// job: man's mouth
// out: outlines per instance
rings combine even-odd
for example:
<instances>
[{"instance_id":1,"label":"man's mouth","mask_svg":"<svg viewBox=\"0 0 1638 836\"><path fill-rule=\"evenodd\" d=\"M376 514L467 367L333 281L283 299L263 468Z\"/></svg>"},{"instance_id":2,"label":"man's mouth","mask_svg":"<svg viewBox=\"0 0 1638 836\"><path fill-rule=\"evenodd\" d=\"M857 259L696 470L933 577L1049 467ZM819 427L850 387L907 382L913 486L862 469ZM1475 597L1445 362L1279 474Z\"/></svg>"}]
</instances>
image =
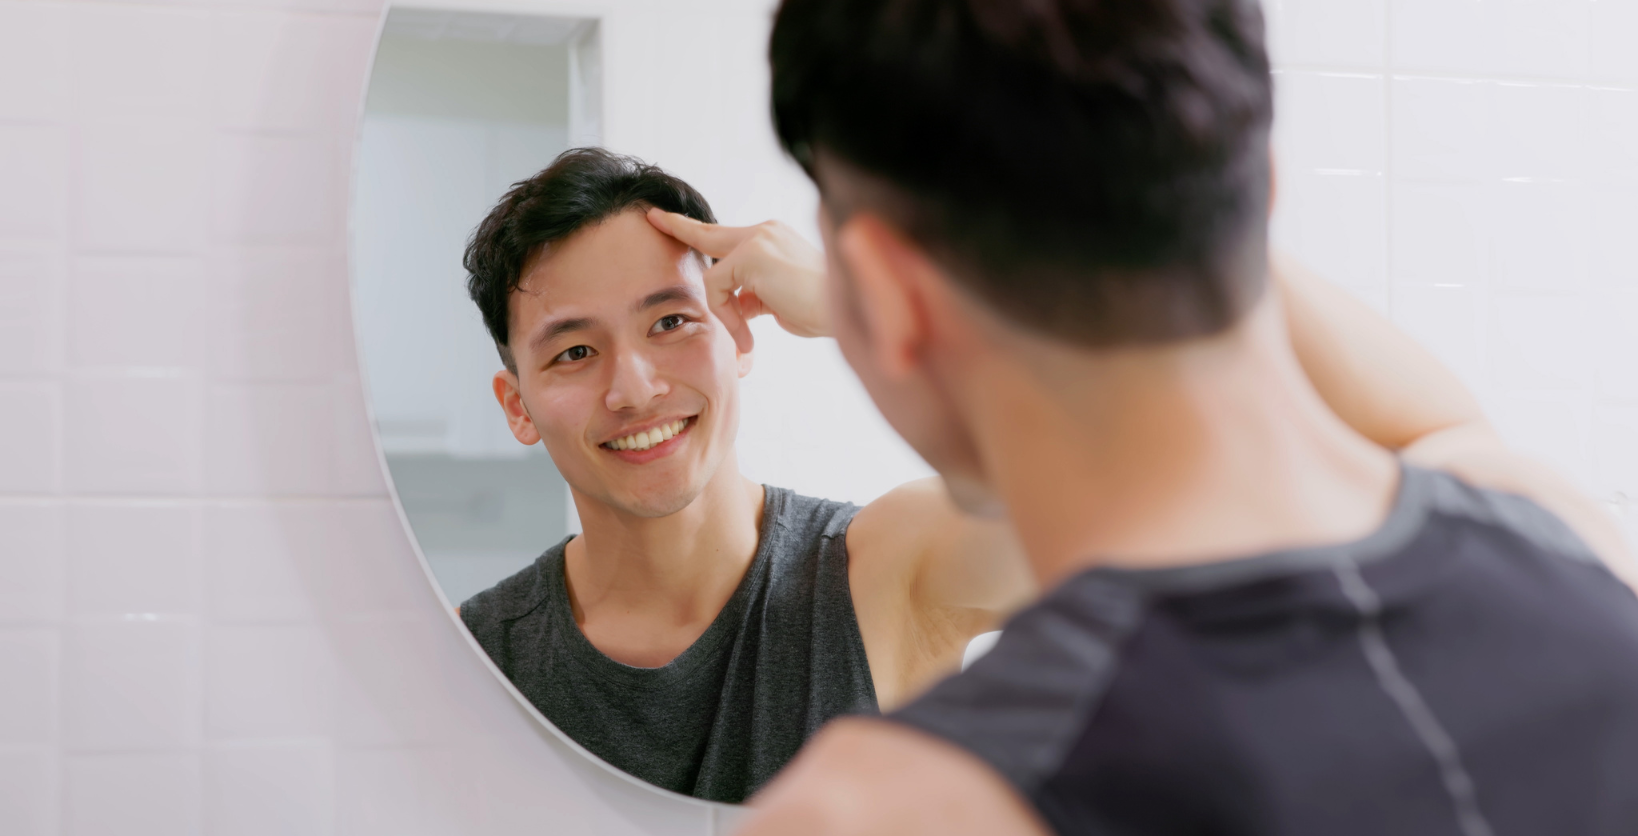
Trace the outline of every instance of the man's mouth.
<instances>
[{"instance_id":1,"label":"man's mouth","mask_svg":"<svg viewBox=\"0 0 1638 836\"><path fill-rule=\"evenodd\" d=\"M607 449L618 451L630 450L635 451L647 450L686 432L695 418L691 417L678 420L613 440L599 445Z\"/></svg>"}]
</instances>

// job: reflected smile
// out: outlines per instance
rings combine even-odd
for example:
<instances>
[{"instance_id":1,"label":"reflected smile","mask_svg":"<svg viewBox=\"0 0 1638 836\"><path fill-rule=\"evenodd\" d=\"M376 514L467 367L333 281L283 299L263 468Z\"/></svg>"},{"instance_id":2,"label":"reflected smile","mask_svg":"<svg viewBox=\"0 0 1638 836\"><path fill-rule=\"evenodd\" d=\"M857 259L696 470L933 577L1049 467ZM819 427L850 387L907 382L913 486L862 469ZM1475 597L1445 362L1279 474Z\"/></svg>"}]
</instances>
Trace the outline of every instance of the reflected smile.
<instances>
[{"instance_id":1,"label":"reflected smile","mask_svg":"<svg viewBox=\"0 0 1638 836\"><path fill-rule=\"evenodd\" d=\"M686 432L695 418L690 417L677 420L615 439L601 444L602 448L618 451L642 451L650 449Z\"/></svg>"}]
</instances>

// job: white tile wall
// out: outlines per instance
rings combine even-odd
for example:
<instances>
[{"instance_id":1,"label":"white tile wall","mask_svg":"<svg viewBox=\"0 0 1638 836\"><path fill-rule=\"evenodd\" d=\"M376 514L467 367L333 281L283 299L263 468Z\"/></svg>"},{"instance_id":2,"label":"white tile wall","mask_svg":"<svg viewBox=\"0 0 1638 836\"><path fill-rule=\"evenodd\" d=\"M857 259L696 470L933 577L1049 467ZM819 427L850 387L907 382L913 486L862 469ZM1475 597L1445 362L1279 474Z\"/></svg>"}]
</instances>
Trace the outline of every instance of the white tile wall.
<instances>
[{"instance_id":1,"label":"white tile wall","mask_svg":"<svg viewBox=\"0 0 1638 836\"><path fill-rule=\"evenodd\" d=\"M1638 505L1616 495L1634 472L1616 416L1638 401L1638 313L1632 294L1638 277L1638 68L1630 45L1638 35L1638 3L1631 0L1267 0L1280 104L1276 137L1281 186L1275 221L1275 240L1373 303L1429 346L1476 390L1499 427L1518 445L1547 457L1618 513L1638 516ZM1363 160L1378 142L1387 150L1382 164L1386 197L1379 209L1354 196L1312 187L1321 167L1352 155ZM1353 77L1360 90L1378 73L1386 79L1380 98L1347 93L1338 77ZM1374 261L1360 241L1376 240L1380 230L1385 259ZM1386 293L1373 292L1364 275L1381 275Z\"/></svg>"},{"instance_id":2,"label":"white tile wall","mask_svg":"<svg viewBox=\"0 0 1638 836\"><path fill-rule=\"evenodd\" d=\"M20 246L13 251L0 250L0 374L20 375L59 372L62 362L63 327L61 297L63 286L63 264L58 249L47 244L32 248Z\"/></svg>"},{"instance_id":3,"label":"white tile wall","mask_svg":"<svg viewBox=\"0 0 1638 836\"><path fill-rule=\"evenodd\" d=\"M5 823L8 834L19 836L46 836L57 833L58 779L57 755L52 749L45 747L11 748L0 748L0 821Z\"/></svg>"},{"instance_id":4,"label":"white tile wall","mask_svg":"<svg viewBox=\"0 0 1638 836\"><path fill-rule=\"evenodd\" d=\"M490 675L423 576L387 495L365 419L346 304L346 192L355 120L380 0L99 4L0 1L0 833L33 834L692 833L726 832L734 816L649 792L590 763L537 724ZM1480 392L1503 430L1595 491L1638 534L1638 197L1638 3L1633 0L1268 0L1280 95L1278 240L1421 336ZM605 128L610 144L666 164L701 187L728 221L781 217L811 231L812 192L768 139L762 70L763 0L674 6L655 0L585 0L574 11L604 14ZM762 331L760 371L746 385L746 467L814 493L869 495L913 471L828 347ZM870 475L850 473L820 437L841 412L883 451ZM691 83L721 94L710 132L676 130L700 117L678 90ZM817 404L789 380L826 379L837 395Z\"/></svg>"},{"instance_id":5,"label":"white tile wall","mask_svg":"<svg viewBox=\"0 0 1638 836\"><path fill-rule=\"evenodd\" d=\"M208 232L210 170L200 162L209 157L210 135L197 121L180 119L108 125L87 121L79 124L74 188L69 196L75 245L82 252L198 254Z\"/></svg>"},{"instance_id":6,"label":"white tile wall","mask_svg":"<svg viewBox=\"0 0 1638 836\"><path fill-rule=\"evenodd\" d=\"M69 611L72 616L125 616L140 615L195 616L201 613L200 510L196 503L170 500L124 501L91 500L72 503L68 509L67 554Z\"/></svg>"},{"instance_id":7,"label":"white tile wall","mask_svg":"<svg viewBox=\"0 0 1638 836\"><path fill-rule=\"evenodd\" d=\"M131 753L127 754L69 756L64 766L64 833L70 836L99 836L111 833L172 834L176 836L197 836L201 831L200 757L195 754L169 753L163 754Z\"/></svg>"}]
</instances>

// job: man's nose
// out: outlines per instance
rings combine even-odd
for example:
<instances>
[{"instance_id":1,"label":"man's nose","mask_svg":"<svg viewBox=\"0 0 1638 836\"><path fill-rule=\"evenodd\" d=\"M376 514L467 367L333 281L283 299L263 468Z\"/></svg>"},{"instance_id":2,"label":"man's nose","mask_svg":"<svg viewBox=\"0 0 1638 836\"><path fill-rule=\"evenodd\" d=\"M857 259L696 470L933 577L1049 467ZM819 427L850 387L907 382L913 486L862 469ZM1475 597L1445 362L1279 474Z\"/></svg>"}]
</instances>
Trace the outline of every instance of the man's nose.
<instances>
[{"instance_id":1,"label":"man's nose","mask_svg":"<svg viewBox=\"0 0 1638 836\"><path fill-rule=\"evenodd\" d=\"M668 391L668 387L651 359L639 350L629 350L616 353L614 358L612 376L605 399L607 408L612 411L628 409L641 409Z\"/></svg>"}]
</instances>

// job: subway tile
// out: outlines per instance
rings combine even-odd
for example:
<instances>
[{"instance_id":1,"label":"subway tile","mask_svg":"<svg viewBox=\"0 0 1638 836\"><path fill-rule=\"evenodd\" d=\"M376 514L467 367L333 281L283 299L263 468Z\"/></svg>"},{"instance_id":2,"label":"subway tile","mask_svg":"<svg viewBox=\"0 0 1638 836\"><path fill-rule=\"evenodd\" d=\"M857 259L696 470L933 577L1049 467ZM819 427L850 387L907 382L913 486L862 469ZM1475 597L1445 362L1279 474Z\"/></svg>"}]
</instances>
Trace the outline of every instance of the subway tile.
<instances>
[{"instance_id":1,"label":"subway tile","mask_svg":"<svg viewBox=\"0 0 1638 836\"><path fill-rule=\"evenodd\" d=\"M339 251L305 248L241 251L219 254L212 265L210 337L213 376L222 379L327 381L354 364L355 351L344 323L349 313L348 280L345 255Z\"/></svg>"},{"instance_id":2,"label":"subway tile","mask_svg":"<svg viewBox=\"0 0 1638 836\"><path fill-rule=\"evenodd\" d=\"M1494 20L1494 48L1490 51L1491 65L1485 68L1497 73L1516 76L1578 77L1588 70L1590 9L1595 3L1584 0L1489 0L1490 12Z\"/></svg>"},{"instance_id":3,"label":"subway tile","mask_svg":"<svg viewBox=\"0 0 1638 836\"><path fill-rule=\"evenodd\" d=\"M1386 196L1384 179L1379 176L1334 174L1299 171L1280 175L1273 222L1275 241L1327 279L1367 296L1379 293L1385 286L1385 250Z\"/></svg>"},{"instance_id":4,"label":"subway tile","mask_svg":"<svg viewBox=\"0 0 1638 836\"><path fill-rule=\"evenodd\" d=\"M1607 500L1618 495L1625 497L1624 503L1638 502L1638 407L1605 407L1594 410L1589 444L1593 467L1592 476L1594 497Z\"/></svg>"},{"instance_id":5,"label":"subway tile","mask_svg":"<svg viewBox=\"0 0 1638 836\"><path fill-rule=\"evenodd\" d=\"M205 324L216 318L207 314L206 296L207 282L203 263L200 259L156 256L93 256L74 259L68 304L70 362L79 366L200 368L216 349L209 341Z\"/></svg>"},{"instance_id":6,"label":"subway tile","mask_svg":"<svg viewBox=\"0 0 1638 836\"><path fill-rule=\"evenodd\" d=\"M334 429L332 389L320 384L223 384L210 387L206 436L206 484L213 493L228 495L321 495L329 492Z\"/></svg>"},{"instance_id":7,"label":"subway tile","mask_svg":"<svg viewBox=\"0 0 1638 836\"><path fill-rule=\"evenodd\" d=\"M67 486L76 492L136 494L183 494L197 491L200 481L202 398L200 381L190 375L159 372L135 374L84 372L70 377L64 403L64 475Z\"/></svg>"},{"instance_id":8,"label":"subway tile","mask_svg":"<svg viewBox=\"0 0 1638 836\"><path fill-rule=\"evenodd\" d=\"M81 128L72 219L75 240L81 251L117 251L131 253L192 253L204 243L203 231L209 227L208 204L209 145L204 129L176 123L85 126Z\"/></svg>"},{"instance_id":9,"label":"subway tile","mask_svg":"<svg viewBox=\"0 0 1638 836\"><path fill-rule=\"evenodd\" d=\"M397 834L432 832L444 825L458 829L457 822L437 823L429 821L428 801L434 793L431 778L420 755L423 750L409 749L341 749L336 752L336 806L338 830L358 836L393 836Z\"/></svg>"},{"instance_id":10,"label":"subway tile","mask_svg":"<svg viewBox=\"0 0 1638 836\"><path fill-rule=\"evenodd\" d=\"M1595 0L1589 9L1590 21L1589 73L1594 78L1633 82L1638 81L1638 50L1632 49L1633 33L1638 32L1638 0Z\"/></svg>"},{"instance_id":11,"label":"subway tile","mask_svg":"<svg viewBox=\"0 0 1638 836\"><path fill-rule=\"evenodd\" d=\"M212 620L219 623L311 620L317 613L314 603L316 578L303 578L296 557L315 543L310 533L318 526L312 519L319 509L317 503L277 503L257 501L240 504L214 505L204 508L204 549L207 578L207 602Z\"/></svg>"},{"instance_id":12,"label":"subway tile","mask_svg":"<svg viewBox=\"0 0 1638 836\"><path fill-rule=\"evenodd\" d=\"M74 616L112 616L132 614L197 615L201 610L200 509L192 503L171 501L85 502L70 504L68 511L69 602Z\"/></svg>"},{"instance_id":13,"label":"subway tile","mask_svg":"<svg viewBox=\"0 0 1638 836\"><path fill-rule=\"evenodd\" d=\"M1401 180L1444 181L1473 181L1494 177L1493 84L1486 82L1403 76L1396 76L1392 82L1390 150L1394 179Z\"/></svg>"},{"instance_id":14,"label":"subway tile","mask_svg":"<svg viewBox=\"0 0 1638 836\"><path fill-rule=\"evenodd\" d=\"M1606 400L1625 403L1638 403L1638 284L1629 287L1600 290L1594 294L1592 305L1596 315L1592 324L1594 333L1592 365L1596 368L1599 395Z\"/></svg>"},{"instance_id":15,"label":"subway tile","mask_svg":"<svg viewBox=\"0 0 1638 836\"><path fill-rule=\"evenodd\" d=\"M57 818L59 805L57 773L57 753L46 747L0 748L0 822L4 823L8 836L55 836L60 833Z\"/></svg>"},{"instance_id":16,"label":"subway tile","mask_svg":"<svg viewBox=\"0 0 1638 836\"><path fill-rule=\"evenodd\" d=\"M109 834L162 834L169 836L196 836L200 833L201 781L199 756L192 754L145 754L77 755L65 759L65 836L105 836Z\"/></svg>"},{"instance_id":17,"label":"subway tile","mask_svg":"<svg viewBox=\"0 0 1638 836\"><path fill-rule=\"evenodd\" d=\"M1633 232L1638 229L1638 176L1630 178L1614 177L1596 184L1588 190L1589 244L1586 253L1589 276L1594 284L1607 287L1638 288L1638 235Z\"/></svg>"},{"instance_id":18,"label":"subway tile","mask_svg":"<svg viewBox=\"0 0 1638 836\"><path fill-rule=\"evenodd\" d=\"M69 628L63 647L63 732L70 748L78 750L121 750L189 747L198 744L200 710L199 687L199 627L188 621L131 617L79 622Z\"/></svg>"},{"instance_id":19,"label":"subway tile","mask_svg":"<svg viewBox=\"0 0 1638 836\"><path fill-rule=\"evenodd\" d=\"M59 464L63 440L61 430L63 406L60 386L54 381L0 381L0 444L0 492L30 494L55 493L60 485Z\"/></svg>"},{"instance_id":20,"label":"subway tile","mask_svg":"<svg viewBox=\"0 0 1638 836\"><path fill-rule=\"evenodd\" d=\"M65 510L58 501L15 500L0 503L0 553L0 624L55 624L65 615L65 543L66 539Z\"/></svg>"},{"instance_id":21,"label":"subway tile","mask_svg":"<svg viewBox=\"0 0 1638 836\"><path fill-rule=\"evenodd\" d=\"M1585 190L1575 184L1547 182L1501 182L1488 191L1493 197L1493 244L1495 276L1498 288L1563 292L1581 290L1586 282L1586 257L1588 241L1588 223Z\"/></svg>"},{"instance_id":22,"label":"subway tile","mask_svg":"<svg viewBox=\"0 0 1638 836\"><path fill-rule=\"evenodd\" d=\"M1627 89L1589 88L1584 91L1586 144L1586 174L1596 181L1627 177L1629 188L1638 178L1638 91Z\"/></svg>"},{"instance_id":23,"label":"subway tile","mask_svg":"<svg viewBox=\"0 0 1638 836\"><path fill-rule=\"evenodd\" d=\"M1484 362L1485 352L1484 292L1482 288L1466 285L1397 282L1394 286L1392 301L1392 321L1423 345L1452 370L1471 388L1483 389L1488 381Z\"/></svg>"},{"instance_id":24,"label":"subway tile","mask_svg":"<svg viewBox=\"0 0 1638 836\"><path fill-rule=\"evenodd\" d=\"M1393 185L1391 224L1392 242L1391 271L1395 280L1435 284L1472 286L1486 283L1489 275L1489 234L1492 210L1481 187L1464 184L1417 184L1397 183Z\"/></svg>"},{"instance_id":25,"label":"subway tile","mask_svg":"<svg viewBox=\"0 0 1638 836\"><path fill-rule=\"evenodd\" d=\"M1587 412L1581 404L1561 397L1537 396L1503 396L1488 406L1486 411L1504 440L1517 451L1554 467L1582 490L1590 492L1592 482L1587 451L1588 429Z\"/></svg>"},{"instance_id":26,"label":"subway tile","mask_svg":"<svg viewBox=\"0 0 1638 836\"><path fill-rule=\"evenodd\" d=\"M361 834L436 833L475 827L490 832L507 832L497 814L503 806L517 803L512 797L491 795L474 762L484 754L494 759L494 752L463 756L462 748L453 746L336 750L336 810L340 832ZM685 806L663 799L653 804L670 812L670 818L645 816L647 803L659 795L650 791L629 792L624 781L604 789L605 776L598 776L602 781L588 782L587 791L614 796L600 804L601 824L612 833L640 833L667 836L703 833L704 813L697 804ZM560 801L552 821L572 832L590 824ZM523 802L543 814L544 804ZM616 812L617 802L624 802L628 810ZM648 818L649 828L637 823Z\"/></svg>"},{"instance_id":27,"label":"subway tile","mask_svg":"<svg viewBox=\"0 0 1638 836\"><path fill-rule=\"evenodd\" d=\"M63 358L62 318L63 260L56 251L0 251L0 374L30 374L53 373L61 371Z\"/></svg>"},{"instance_id":28,"label":"subway tile","mask_svg":"<svg viewBox=\"0 0 1638 836\"><path fill-rule=\"evenodd\" d=\"M1575 296L1532 295L1500 296L1494 300L1493 334L1491 359L1499 386L1515 390L1579 389L1589 385L1592 369L1588 362L1591 346L1588 330L1592 317L1585 299Z\"/></svg>"},{"instance_id":29,"label":"subway tile","mask_svg":"<svg viewBox=\"0 0 1638 836\"><path fill-rule=\"evenodd\" d=\"M242 8L262 10L275 10L295 12L316 12L335 16L347 15L367 17L371 23L379 20L386 3L381 0L223 0L218 6L222 8Z\"/></svg>"},{"instance_id":30,"label":"subway tile","mask_svg":"<svg viewBox=\"0 0 1638 836\"><path fill-rule=\"evenodd\" d=\"M0 747L56 742L58 736L57 697L59 662L59 643L57 630L38 628L0 628L0 681Z\"/></svg>"},{"instance_id":31,"label":"subway tile","mask_svg":"<svg viewBox=\"0 0 1638 836\"><path fill-rule=\"evenodd\" d=\"M212 29L211 79L216 122L226 128L250 131L315 131L351 127L357 116L364 85L364 72L375 34L376 21L368 18L295 16L284 12L248 11L224 11L216 17Z\"/></svg>"},{"instance_id":32,"label":"subway tile","mask_svg":"<svg viewBox=\"0 0 1638 836\"><path fill-rule=\"evenodd\" d=\"M61 240L66 234L67 131L61 127L46 125L0 125L0 239L37 240Z\"/></svg>"},{"instance_id":33,"label":"subway tile","mask_svg":"<svg viewBox=\"0 0 1638 836\"><path fill-rule=\"evenodd\" d=\"M1496 174L1506 179L1555 180L1577 179L1585 175L1586 147L1583 117L1585 89L1576 86L1511 83L1496 84L1492 92L1494 130L1487 139L1496 146Z\"/></svg>"},{"instance_id":34,"label":"subway tile","mask_svg":"<svg viewBox=\"0 0 1638 836\"><path fill-rule=\"evenodd\" d=\"M353 619L332 633L337 661L350 674L337 683L338 740L349 745L435 744L478 734L482 721L464 708L461 696L473 683L469 680L455 681L453 677L481 676L478 658L466 657L472 664L454 664L455 654L472 652L447 616L426 610L413 615Z\"/></svg>"},{"instance_id":35,"label":"subway tile","mask_svg":"<svg viewBox=\"0 0 1638 836\"><path fill-rule=\"evenodd\" d=\"M206 86L208 78L209 16L201 11L106 5L77 5L72 11L73 38L66 43L72 48L76 108L81 121L148 119L202 119L206 114Z\"/></svg>"},{"instance_id":36,"label":"subway tile","mask_svg":"<svg viewBox=\"0 0 1638 836\"><path fill-rule=\"evenodd\" d=\"M1284 71L1276 75L1277 112L1274 142L1283 171L1294 169L1381 173L1386 165L1386 131L1385 80L1379 75Z\"/></svg>"},{"instance_id":37,"label":"subway tile","mask_svg":"<svg viewBox=\"0 0 1638 836\"><path fill-rule=\"evenodd\" d=\"M27 121L59 121L68 114L69 97L69 51L61 47L69 41L68 7L59 4L6 2L0 5L0 119Z\"/></svg>"},{"instance_id":38,"label":"subway tile","mask_svg":"<svg viewBox=\"0 0 1638 836\"><path fill-rule=\"evenodd\" d=\"M1494 65L1495 36L1496 22L1491 0L1390 0L1388 39L1390 63L1397 69L1471 72L1476 68Z\"/></svg>"},{"instance_id":39,"label":"subway tile","mask_svg":"<svg viewBox=\"0 0 1638 836\"><path fill-rule=\"evenodd\" d=\"M321 503L307 519L312 545L295 553L307 576L324 579L316 586L329 612L360 616L426 611L427 603L437 601L410 542L410 536L395 506L388 500Z\"/></svg>"},{"instance_id":40,"label":"subway tile","mask_svg":"<svg viewBox=\"0 0 1638 836\"><path fill-rule=\"evenodd\" d=\"M334 391L336 445L334 454L333 489L337 495L387 497L386 479L377 449L374 430L370 423L361 382L355 373L338 376L331 384Z\"/></svg>"},{"instance_id":41,"label":"subway tile","mask_svg":"<svg viewBox=\"0 0 1638 836\"><path fill-rule=\"evenodd\" d=\"M320 137L225 134L218 138L214 156L215 182L212 198L212 226L217 240L239 244L328 244L341 242L345 181L331 145Z\"/></svg>"},{"instance_id":42,"label":"subway tile","mask_svg":"<svg viewBox=\"0 0 1638 836\"><path fill-rule=\"evenodd\" d=\"M334 681L337 672L327 635L315 625L232 625L212 627L206 640L205 663L205 720L207 736L213 739L327 738L334 733Z\"/></svg>"},{"instance_id":43,"label":"subway tile","mask_svg":"<svg viewBox=\"0 0 1638 836\"><path fill-rule=\"evenodd\" d=\"M283 744L216 746L206 755L203 794L205 832L211 836L324 836L335 831L334 759L330 746L322 743L287 743Z\"/></svg>"},{"instance_id":44,"label":"subway tile","mask_svg":"<svg viewBox=\"0 0 1638 836\"><path fill-rule=\"evenodd\" d=\"M1264 4L1270 53L1280 64L1309 64L1369 68L1382 67L1386 56L1386 0L1274 0Z\"/></svg>"}]
</instances>

